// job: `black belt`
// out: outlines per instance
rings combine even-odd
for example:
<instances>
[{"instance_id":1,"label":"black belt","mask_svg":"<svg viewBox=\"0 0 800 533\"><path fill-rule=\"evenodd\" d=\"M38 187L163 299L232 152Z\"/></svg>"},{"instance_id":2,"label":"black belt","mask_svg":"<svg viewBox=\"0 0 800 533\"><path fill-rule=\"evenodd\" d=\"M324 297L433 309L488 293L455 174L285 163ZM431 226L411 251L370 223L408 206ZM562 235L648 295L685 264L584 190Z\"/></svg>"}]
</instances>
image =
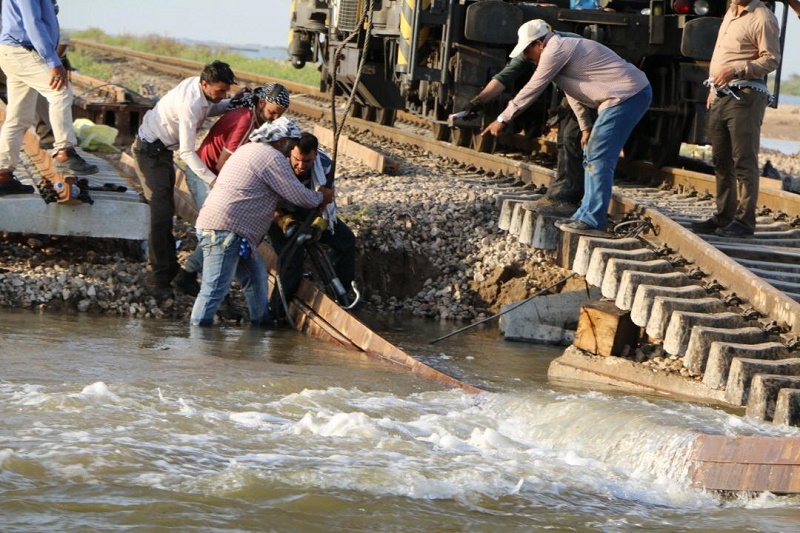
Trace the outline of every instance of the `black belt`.
<instances>
[{"instance_id":1,"label":"black belt","mask_svg":"<svg viewBox=\"0 0 800 533\"><path fill-rule=\"evenodd\" d=\"M157 157L161 153L169 150L165 144L159 139L155 141L151 142L146 141L139 136L137 136L136 139L137 148L143 153L150 157Z\"/></svg>"}]
</instances>

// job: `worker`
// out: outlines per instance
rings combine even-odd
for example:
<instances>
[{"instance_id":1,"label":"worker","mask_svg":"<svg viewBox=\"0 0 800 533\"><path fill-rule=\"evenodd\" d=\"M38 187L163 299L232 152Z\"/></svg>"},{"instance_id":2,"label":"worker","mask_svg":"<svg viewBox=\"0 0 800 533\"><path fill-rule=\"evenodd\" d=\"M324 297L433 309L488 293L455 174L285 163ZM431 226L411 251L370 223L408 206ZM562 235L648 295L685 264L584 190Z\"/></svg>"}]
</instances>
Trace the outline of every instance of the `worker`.
<instances>
[{"instance_id":1,"label":"worker","mask_svg":"<svg viewBox=\"0 0 800 533\"><path fill-rule=\"evenodd\" d=\"M297 246L289 258L282 253L288 242L306 219L314 217L310 225L310 231L315 240L330 248L330 260L337 277L346 290L350 288L355 278L355 261L356 241L353 233L346 223L337 217L335 202L330 202L323 213L317 216L315 211L301 208L287 203L279 203L277 214L277 223L271 226L268 234L274 249L281 259L280 272L284 296L288 301L294 293L302 278L304 259L304 246ZM323 187L334 189L334 181L331 160L327 153L319 149L318 139L312 133L303 132L290 153L290 163L297 179L308 189L317 190ZM274 315L279 316L282 308L275 290L270 304ZM355 301L355 296L351 295L350 302Z\"/></svg>"},{"instance_id":2,"label":"worker","mask_svg":"<svg viewBox=\"0 0 800 533\"><path fill-rule=\"evenodd\" d=\"M73 95L66 69L59 58L57 48L60 33L57 15L57 3L51 0L2 0L2 29L0 33L0 68L6 76L7 100L6 116L0 132L0 196L12 194L30 194L34 192L34 187L22 183L14 177L14 171L19 162L24 133L32 125L38 95L44 96L49 104L49 116L54 135L54 144L51 154L54 160L54 172L73 175L87 175L97 173L98 167L87 162L76 152L77 139L73 127L72 107Z\"/></svg>"},{"instance_id":3,"label":"worker","mask_svg":"<svg viewBox=\"0 0 800 533\"><path fill-rule=\"evenodd\" d=\"M146 282L148 290L158 300L165 300L173 296L171 282L180 270L173 233L175 169L173 159L173 150L177 149L180 157L194 174L209 184L217 177L196 154L196 133L207 117L219 115L227 111L230 101L227 97L230 86L235 83L234 73L228 64L220 61L214 61L204 67L201 75L185 79L160 99L156 106L145 113L132 148L136 172L142 184L150 207L149 270Z\"/></svg>"},{"instance_id":4,"label":"worker","mask_svg":"<svg viewBox=\"0 0 800 533\"><path fill-rule=\"evenodd\" d=\"M483 134L500 135L506 124L538 98L551 82L555 82L565 93L578 119L582 131L581 142L585 152L584 175L584 195L579 209L569 218L556 222L559 228L574 231L599 230L605 231L614 173L620 152L632 131L647 110L652 99L652 89L644 73L624 60L604 45L588 39L565 37L555 34L544 21L537 19L525 23L518 29L518 42L510 57L522 54L537 65L533 76L499 116L484 130ZM590 109L597 109L597 119L593 124L590 117Z\"/></svg>"},{"instance_id":5,"label":"worker","mask_svg":"<svg viewBox=\"0 0 800 533\"><path fill-rule=\"evenodd\" d=\"M218 175L227 160L237 148L247 142L250 134L264 124L280 118L288 109L290 102L289 91L280 83L268 83L231 100L229 106L230 110L220 117L210 129L197 151L199 157L211 172ZM171 282L172 287L191 296L196 296L200 290L197 277L202 271L202 249L198 245ZM185 172L187 184L198 207L202 206L213 184L199 178L191 169L187 168Z\"/></svg>"},{"instance_id":6,"label":"worker","mask_svg":"<svg viewBox=\"0 0 800 533\"><path fill-rule=\"evenodd\" d=\"M745 237L753 235L756 227L756 212L760 174L758 162L761 126L769 98L765 77L777 68L780 62L780 29L775 15L760 0L733 0L723 18L709 68L711 86L707 98L709 139L713 148L713 158L716 180L716 208L712 218L691 225L693 230L702 233L711 231L723 237Z\"/></svg>"},{"instance_id":7,"label":"worker","mask_svg":"<svg viewBox=\"0 0 800 533\"><path fill-rule=\"evenodd\" d=\"M213 325L215 314L230 289L230 282L235 278L245 292L251 324L266 326L270 324L266 268L257 249L272 224L275 210L280 199L305 208L323 208L333 200L333 190L323 187L318 191L308 189L297 180L287 157L301 134L293 120L283 117L254 130L249 142L235 151L221 170L218 180L200 211L196 224L198 235L204 258L202 284L191 314L191 325L205 327Z\"/></svg>"}]
</instances>

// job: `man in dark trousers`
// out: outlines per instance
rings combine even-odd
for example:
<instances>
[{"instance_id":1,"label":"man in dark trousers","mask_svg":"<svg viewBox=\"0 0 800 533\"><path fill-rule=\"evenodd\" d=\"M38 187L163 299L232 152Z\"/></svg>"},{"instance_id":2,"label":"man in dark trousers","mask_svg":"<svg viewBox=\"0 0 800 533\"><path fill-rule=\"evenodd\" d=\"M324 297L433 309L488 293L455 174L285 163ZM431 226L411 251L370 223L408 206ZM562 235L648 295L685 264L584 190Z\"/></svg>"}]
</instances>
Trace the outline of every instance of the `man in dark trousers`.
<instances>
[{"instance_id":1,"label":"man in dark trousers","mask_svg":"<svg viewBox=\"0 0 800 533\"><path fill-rule=\"evenodd\" d=\"M773 12L758 0L733 0L721 23L709 69L712 86L707 99L709 139L712 145L716 180L716 211L710 219L691 225L695 232L713 232L724 237L744 237L753 235L756 225L756 211L760 173L758 163L761 126L769 98L765 80L767 75L776 69L780 59L779 26Z\"/></svg>"},{"instance_id":2,"label":"man in dark trousers","mask_svg":"<svg viewBox=\"0 0 800 533\"><path fill-rule=\"evenodd\" d=\"M335 203L331 202L322 214L314 217L310 227L311 234L330 249L330 259L337 276L345 289L349 289L355 278L355 237L348 225L337 217ZM334 179L330 157L318 147L318 139L313 135L304 131L290 154L290 163L297 178L307 189L318 190L322 187L334 189ZM280 256L293 232L298 230L303 221L315 214L312 210L297 207L285 202L280 202L276 213L277 223L272 225L268 234L276 253ZM300 282L303 271L304 255L303 246L297 246L291 257L281 257L281 281L286 299L291 298ZM280 314L281 306L278 293L274 290L270 305L276 316Z\"/></svg>"},{"instance_id":3,"label":"man in dark trousers","mask_svg":"<svg viewBox=\"0 0 800 533\"><path fill-rule=\"evenodd\" d=\"M143 186L150 208L149 262L151 267L146 281L148 290L157 300L164 300L174 295L170 283L180 270L177 257L173 232L175 171L173 159L173 150L178 150L178 155L192 172L202 180L211 183L216 179L216 174L209 169L196 153L196 135L206 118L224 113L228 108L230 100L226 98L231 85L235 83L234 75L229 65L219 60L205 66L200 76L191 77L184 80L160 99L156 106L145 114L132 148L137 174Z\"/></svg>"}]
</instances>

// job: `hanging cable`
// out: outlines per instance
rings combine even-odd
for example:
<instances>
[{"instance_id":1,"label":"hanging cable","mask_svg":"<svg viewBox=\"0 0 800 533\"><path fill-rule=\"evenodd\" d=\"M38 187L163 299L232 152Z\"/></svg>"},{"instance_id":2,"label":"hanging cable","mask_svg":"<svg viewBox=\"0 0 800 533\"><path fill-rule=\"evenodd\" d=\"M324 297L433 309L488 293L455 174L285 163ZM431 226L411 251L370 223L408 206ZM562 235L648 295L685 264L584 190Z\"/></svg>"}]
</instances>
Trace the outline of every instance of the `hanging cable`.
<instances>
[{"instance_id":1,"label":"hanging cable","mask_svg":"<svg viewBox=\"0 0 800 533\"><path fill-rule=\"evenodd\" d=\"M353 103L361 77L366 60L368 48L371 36L373 17L374 0L370 0L363 17L362 22L359 26L365 27L364 38L362 45L362 51L360 60L353 86L344 109L344 116L340 125L337 123L336 112L336 95L337 75L339 59L341 52L347 44L360 34L354 30L334 51L333 57L331 105L331 113L333 125L333 132L334 136L332 149L333 153L331 158L332 162L331 174L335 176L338 147L338 141Z\"/></svg>"}]
</instances>

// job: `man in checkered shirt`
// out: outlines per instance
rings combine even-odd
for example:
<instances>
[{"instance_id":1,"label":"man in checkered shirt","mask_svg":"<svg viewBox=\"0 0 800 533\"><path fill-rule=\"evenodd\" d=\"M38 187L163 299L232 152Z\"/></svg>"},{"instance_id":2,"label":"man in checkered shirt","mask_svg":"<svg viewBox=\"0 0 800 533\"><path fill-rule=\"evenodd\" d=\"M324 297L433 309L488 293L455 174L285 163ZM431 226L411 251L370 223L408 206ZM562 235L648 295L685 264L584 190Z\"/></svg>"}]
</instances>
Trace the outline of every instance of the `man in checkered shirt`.
<instances>
[{"instance_id":1,"label":"man in checkered shirt","mask_svg":"<svg viewBox=\"0 0 800 533\"><path fill-rule=\"evenodd\" d=\"M213 323L215 314L230 289L230 283L234 278L240 284L246 297L251 323L255 325L269 325L267 276L266 267L256 249L268 232L279 198L303 208L325 207L333 199L333 190L323 187L319 191L308 189L297 180L287 157L300 135L300 130L290 118L282 117L254 131L249 142L235 151L222 169L215 185L202 207L196 222L199 243L203 250L203 280L190 317L192 326L210 327Z\"/></svg>"}]
</instances>

